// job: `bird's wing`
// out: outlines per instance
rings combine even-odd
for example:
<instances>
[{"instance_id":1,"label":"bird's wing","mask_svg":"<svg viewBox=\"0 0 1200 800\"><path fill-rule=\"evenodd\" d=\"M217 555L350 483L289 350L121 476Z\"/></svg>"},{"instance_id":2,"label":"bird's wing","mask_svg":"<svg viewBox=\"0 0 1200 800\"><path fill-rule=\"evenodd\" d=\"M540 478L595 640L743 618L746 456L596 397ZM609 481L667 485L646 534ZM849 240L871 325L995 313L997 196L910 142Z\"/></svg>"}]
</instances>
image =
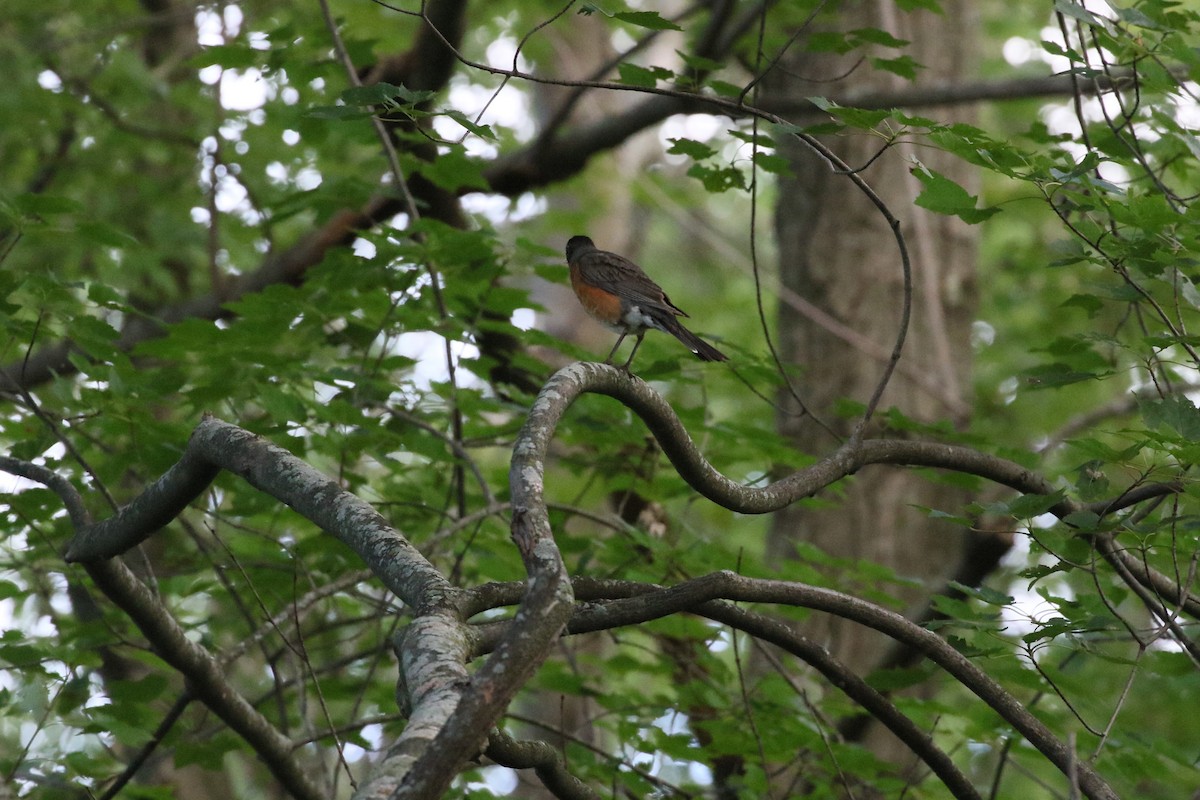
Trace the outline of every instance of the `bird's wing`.
<instances>
[{"instance_id":1,"label":"bird's wing","mask_svg":"<svg viewBox=\"0 0 1200 800\"><path fill-rule=\"evenodd\" d=\"M673 304L659 285L647 276L636 264L621 256L603 251L597 251L580 257L584 279L589 283L614 294L629 302L637 304L649 310L656 310L676 316L688 315Z\"/></svg>"}]
</instances>

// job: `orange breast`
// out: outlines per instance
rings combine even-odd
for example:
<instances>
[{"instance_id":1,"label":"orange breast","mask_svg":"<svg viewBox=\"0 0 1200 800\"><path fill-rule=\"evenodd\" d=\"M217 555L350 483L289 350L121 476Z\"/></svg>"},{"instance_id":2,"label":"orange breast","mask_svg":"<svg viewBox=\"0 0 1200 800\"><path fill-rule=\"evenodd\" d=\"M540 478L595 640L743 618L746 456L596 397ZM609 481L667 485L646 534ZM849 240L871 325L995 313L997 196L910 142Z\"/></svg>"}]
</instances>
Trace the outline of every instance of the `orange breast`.
<instances>
[{"instance_id":1,"label":"orange breast","mask_svg":"<svg viewBox=\"0 0 1200 800\"><path fill-rule=\"evenodd\" d=\"M572 268L571 273L571 279L572 287L579 300L587 312L600 321L608 325L620 328L622 313L620 300L616 295L587 283L580 276L577 269Z\"/></svg>"}]
</instances>

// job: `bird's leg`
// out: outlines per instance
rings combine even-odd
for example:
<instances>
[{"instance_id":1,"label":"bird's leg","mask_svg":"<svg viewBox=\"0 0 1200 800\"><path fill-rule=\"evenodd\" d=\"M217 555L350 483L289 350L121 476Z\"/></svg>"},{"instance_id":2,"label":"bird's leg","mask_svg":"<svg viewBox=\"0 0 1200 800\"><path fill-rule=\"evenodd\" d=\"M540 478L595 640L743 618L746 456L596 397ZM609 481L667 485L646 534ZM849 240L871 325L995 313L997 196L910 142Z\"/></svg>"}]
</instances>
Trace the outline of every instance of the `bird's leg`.
<instances>
[{"instance_id":1,"label":"bird's leg","mask_svg":"<svg viewBox=\"0 0 1200 800\"><path fill-rule=\"evenodd\" d=\"M645 334L645 330L642 330L637 336L635 344L626 362L621 368L624 371L629 372L629 368Z\"/></svg>"},{"instance_id":2,"label":"bird's leg","mask_svg":"<svg viewBox=\"0 0 1200 800\"><path fill-rule=\"evenodd\" d=\"M627 333L622 333L614 345L612 349L606 358L603 363L611 365L613 357L626 336L627 336Z\"/></svg>"}]
</instances>

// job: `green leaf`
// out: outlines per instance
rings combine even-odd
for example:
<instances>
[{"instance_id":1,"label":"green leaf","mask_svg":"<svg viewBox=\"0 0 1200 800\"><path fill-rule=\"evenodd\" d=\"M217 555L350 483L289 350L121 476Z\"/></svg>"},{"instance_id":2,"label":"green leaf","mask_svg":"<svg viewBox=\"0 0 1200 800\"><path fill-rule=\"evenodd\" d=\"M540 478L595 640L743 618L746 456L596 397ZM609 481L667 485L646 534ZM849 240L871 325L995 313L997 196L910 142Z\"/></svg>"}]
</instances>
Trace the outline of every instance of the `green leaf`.
<instances>
[{"instance_id":1,"label":"green leaf","mask_svg":"<svg viewBox=\"0 0 1200 800\"><path fill-rule=\"evenodd\" d=\"M258 389L256 399L271 419L278 424L287 422L298 423L303 422L309 418L308 408L301 399L275 385L265 384Z\"/></svg>"},{"instance_id":2,"label":"green leaf","mask_svg":"<svg viewBox=\"0 0 1200 800\"><path fill-rule=\"evenodd\" d=\"M741 96L744 90L742 86L716 79L710 79L705 83L717 96L728 98L735 98Z\"/></svg>"},{"instance_id":3,"label":"green leaf","mask_svg":"<svg viewBox=\"0 0 1200 800\"><path fill-rule=\"evenodd\" d=\"M853 50L858 44L843 32L818 30L809 33L806 42L806 49L812 52L831 52L839 54L844 54Z\"/></svg>"},{"instance_id":4,"label":"green leaf","mask_svg":"<svg viewBox=\"0 0 1200 800\"><path fill-rule=\"evenodd\" d=\"M13 198L12 205L19 213L28 216L51 216L82 212L83 206L77 201L67 197L39 194L23 194Z\"/></svg>"},{"instance_id":5,"label":"green leaf","mask_svg":"<svg viewBox=\"0 0 1200 800\"><path fill-rule=\"evenodd\" d=\"M871 58L870 62L875 68L892 73L909 80L915 80L919 70L925 67L908 55L889 59L879 58Z\"/></svg>"},{"instance_id":6,"label":"green leaf","mask_svg":"<svg viewBox=\"0 0 1200 800\"><path fill-rule=\"evenodd\" d=\"M976 224L987 219L1000 210L996 208L977 208L977 198L969 193L960 185L937 172L918 164L911 171L924 187L916 200L916 205L941 214L957 216L969 224Z\"/></svg>"},{"instance_id":7,"label":"green leaf","mask_svg":"<svg viewBox=\"0 0 1200 800\"><path fill-rule=\"evenodd\" d=\"M24 670L41 674L46 674L44 663L52 658L52 654L49 649L31 640L26 640L17 631L7 631L0 643L0 662L20 670Z\"/></svg>"},{"instance_id":8,"label":"green leaf","mask_svg":"<svg viewBox=\"0 0 1200 800\"><path fill-rule=\"evenodd\" d=\"M1043 346L1034 348L1032 352L1045 352L1068 363L1077 369L1090 369L1100 371L1106 370L1109 366L1109 360L1094 349L1093 337L1077 336L1059 336Z\"/></svg>"},{"instance_id":9,"label":"green leaf","mask_svg":"<svg viewBox=\"0 0 1200 800\"><path fill-rule=\"evenodd\" d=\"M1074 622L1062 617L1058 617L1042 623L1038 625L1037 629L1021 637L1023 642L1031 644L1048 639L1052 639L1080 632L1080 626Z\"/></svg>"},{"instance_id":10,"label":"green leaf","mask_svg":"<svg viewBox=\"0 0 1200 800\"><path fill-rule=\"evenodd\" d=\"M760 151L755 153L753 158L755 165L767 172L780 175L791 175L791 162L786 158L777 154Z\"/></svg>"},{"instance_id":11,"label":"green leaf","mask_svg":"<svg viewBox=\"0 0 1200 800\"><path fill-rule=\"evenodd\" d=\"M241 42L236 43L204 46L190 61L198 67L217 65L225 69L236 69L241 70L257 66L261 60L261 53Z\"/></svg>"},{"instance_id":12,"label":"green leaf","mask_svg":"<svg viewBox=\"0 0 1200 800\"><path fill-rule=\"evenodd\" d=\"M1063 522L1082 531L1088 532L1096 530L1100 521L1100 517L1096 513L1088 511L1078 511L1067 515L1063 518Z\"/></svg>"},{"instance_id":13,"label":"green leaf","mask_svg":"<svg viewBox=\"0 0 1200 800\"><path fill-rule=\"evenodd\" d=\"M1193 347L1200 346L1200 336L1194 335L1156 334L1142 337L1142 341L1153 348L1160 349L1168 348L1178 345L1185 345Z\"/></svg>"},{"instance_id":14,"label":"green leaf","mask_svg":"<svg viewBox=\"0 0 1200 800\"><path fill-rule=\"evenodd\" d=\"M986 586L972 587L952 580L948 585L966 595L989 605L1000 607L1007 606L1014 602L1014 597Z\"/></svg>"},{"instance_id":15,"label":"green leaf","mask_svg":"<svg viewBox=\"0 0 1200 800\"><path fill-rule=\"evenodd\" d=\"M967 528L971 528L975 521L968 517L958 514L954 514L940 510L927 508L918 506L927 512L929 518L947 522Z\"/></svg>"},{"instance_id":16,"label":"green leaf","mask_svg":"<svg viewBox=\"0 0 1200 800\"><path fill-rule=\"evenodd\" d=\"M1042 365L1021 371L1021 375L1025 380L1028 387L1032 389L1040 389L1055 388L1084 381L1096 380L1112 373L1108 370L1098 371L1080 370L1073 366L1062 362L1056 362Z\"/></svg>"},{"instance_id":17,"label":"green leaf","mask_svg":"<svg viewBox=\"0 0 1200 800\"><path fill-rule=\"evenodd\" d=\"M488 184L482 173L481 165L478 161L467 156L462 149L456 147L438 155L431 161L419 162L418 170L438 186L451 192L457 192L464 189L488 189Z\"/></svg>"},{"instance_id":18,"label":"green leaf","mask_svg":"<svg viewBox=\"0 0 1200 800\"><path fill-rule=\"evenodd\" d=\"M169 685L166 679L162 674L149 674L141 678L133 680L120 680L111 682L105 687L115 706L124 706L128 704L147 704L163 694ZM118 714L120 709L113 709Z\"/></svg>"},{"instance_id":19,"label":"green leaf","mask_svg":"<svg viewBox=\"0 0 1200 800\"><path fill-rule=\"evenodd\" d=\"M684 30L680 26L661 17L656 11L635 11L633 12L618 12L611 15L616 19L636 26L654 30Z\"/></svg>"},{"instance_id":20,"label":"green leaf","mask_svg":"<svg viewBox=\"0 0 1200 800\"><path fill-rule=\"evenodd\" d=\"M686 138L670 138L671 145L667 152L671 154L680 154L688 156L696 160L703 160L716 155L717 151L702 142Z\"/></svg>"},{"instance_id":21,"label":"green leaf","mask_svg":"<svg viewBox=\"0 0 1200 800\"><path fill-rule=\"evenodd\" d=\"M1181 652L1151 651L1146 654L1143 662L1146 668L1155 674L1176 677L1192 676L1195 671L1195 665L1186 653Z\"/></svg>"},{"instance_id":22,"label":"green leaf","mask_svg":"<svg viewBox=\"0 0 1200 800\"><path fill-rule=\"evenodd\" d=\"M675 73L670 70L659 67L646 68L622 62L618 67L621 82L632 86L647 87L654 87L659 80L669 81L675 79Z\"/></svg>"},{"instance_id":23,"label":"green leaf","mask_svg":"<svg viewBox=\"0 0 1200 800\"><path fill-rule=\"evenodd\" d=\"M1044 578L1057 573L1070 571L1074 568L1066 563L1060 561L1053 565L1037 564L1019 571L1018 575L1029 580L1028 586L1031 587L1039 581Z\"/></svg>"},{"instance_id":24,"label":"green leaf","mask_svg":"<svg viewBox=\"0 0 1200 800\"><path fill-rule=\"evenodd\" d=\"M1127 461L1137 456L1144 446L1143 441L1136 441L1130 446L1119 449L1112 447L1108 443L1095 438L1069 439L1069 444L1076 450L1085 455L1091 457L1097 462L1120 463Z\"/></svg>"},{"instance_id":25,"label":"green leaf","mask_svg":"<svg viewBox=\"0 0 1200 800\"><path fill-rule=\"evenodd\" d=\"M1081 500L1088 502L1098 500L1106 496L1109 492L1110 483L1103 469L1105 465L1103 461L1093 459L1078 467L1075 485Z\"/></svg>"},{"instance_id":26,"label":"green leaf","mask_svg":"<svg viewBox=\"0 0 1200 800\"><path fill-rule=\"evenodd\" d=\"M384 82L345 89L341 94L342 101L348 105L359 106L392 105L398 101L407 105L416 105L426 102L435 96L434 92L425 90L419 91L414 91L403 86L399 86Z\"/></svg>"},{"instance_id":27,"label":"green leaf","mask_svg":"<svg viewBox=\"0 0 1200 800\"><path fill-rule=\"evenodd\" d=\"M863 129L872 129L890 117L891 112L886 110L876 110L858 109L839 105L822 97L814 96L807 99L817 107L846 124Z\"/></svg>"},{"instance_id":28,"label":"green leaf","mask_svg":"<svg viewBox=\"0 0 1200 800\"><path fill-rule=\"evenodd\" d=\"M85 350L97 357L102 357L114 352L113 344L119 336L118 332L107 322L90 316L81 316L72 321L70 328L72 338Z\"/></svg>"},{"instance_id":29,"label":"green leaf","mask_svg":"<svg viewBox=\"0 0 1200 800\"><path fill-rule=\"evenodd\" d=\"M1143 420L1149 428L1158 430L1169 429L1179 434L1183 439L1191 441L1200 440L1200 412L1189 398L1182 395L1172 395L1159 399L1139 399L1138 406Z\"/></svg>"},{"instance_id":30,"label":"green leaf","mask_svg":"<svg viewBox=\"0 0 1200 800\"><path fill-rule=\"evenodd\" d=\"M1074 49L1066 48L1055 42L1047 40L1041 40L1041 47L1049 54L1065 57L1076 63L1085 61Z\"/></svg>"},{"instance_id":31,"label":"green leaf","mask_svg":"<svg viewBox=\"0 0 1200 800\"><path fill-rule=\"evenodd\" d=\"M695 164L686 172L689 176L697 178L702 182L706 190L710 192L722 192L732 189L744 189L746 185L744 176L741 171L733 167L712 167L700 164Z\"/></svg>"},{"instance_id":32,"label":"green leaf","mask_svg":"<svg viewBox=\"0 0 1200 800\"><path fill-rule=\"evenodd\" d=\"M721 62L708 58L677 49L675 53L688 68L700 72L714 72L720 69L724 66Z\"/></svg>"},{"instance_id":33,"label":"green leaf","mask_svg":"<svg viewBox=\"0 0 1200 800\"><path fill-rule=\"evenodd\" d=\"M1054 10L1059 13L1077 20L1091 26L1103 28L1106 23L1082 5L1074 0L1055 0L1054 5Z\"/></svg>"},{"instance_id":34,"label":"green leaf","mask_svg":"<svg viewBox=\"0 0 1200 800\"><path fill-rule=\"evenodd\" d=\"M349 120L370 118L374 115L374 111L350 106L313 106L305 111L305 116L314 119L337 120Z\"/></svg>"},{"instance_id":35,"label":"green leaf","mask_svg":"<svg viewBox=\"0 0 1200 800\"><path fill-rule=\"evenodd\" d=\"M1074 294L1060 305L1063 307L1076 307L1084 310L1089 319L1094 319L1096 315L1104 306L1103 301L1094 295L1086 294Z\"/></svg>"},{"instance_id":36,"label":"green leaf","mask_svg":"<svg viewBox=\"0 0 1200 800\"><path fill-rule=\"evenodd\" d=\"M124 248L138 244L136 238L126 231L113 225L103 222L89 220L81 222L77 225L78 233L90 241L102 246L116 248Z\"/></svg>"},{"instance_id":37,"label":"green leaf","mask_svg":"<svg viewBox=\"0 0 1200 800\"><path fill-rule=\"evenodd\" d=\"M864 42L894 48L903 48L911 43L906 40L898 39L888 32L879 28L868 27L851 30L849 34Z\"/></svg>"},{"instance_id":38,"label":"green leaf","mask_svg":"<svg viewBox=\"0 0 1200 800\"><path fill-rule=\"evenodd\" d=\"M1061 491L1045 495L1033 494L1024 494L1014 499L993 504L988 508L995 513L1007 514L1019 519L1031 519L1047 512L1063 499Z\"/></svg>"},{"instance_id":39,"label":"green leaf","mask_svg":"<svg viewBox=\"0 0 1200 800\"><path fill-rule=\"evenodd\" d=\"M468 131L488 141L497 141L497 136L490 126L477 123L466 115L456 110L451 109L442 111L442 115L452 119Z\"/></svg>"},{"instance_id":40,"label":"green leaf","mask_svg":"<svg viewBox=\"0 0 1200 800\"><path fill-rule=\"evenodd\" d=\"M98 306L121 311L128 311L129 307L123 295L107 284L96 282L90 282L87 287L87 299Z\"/></svg>"}]
</instances>

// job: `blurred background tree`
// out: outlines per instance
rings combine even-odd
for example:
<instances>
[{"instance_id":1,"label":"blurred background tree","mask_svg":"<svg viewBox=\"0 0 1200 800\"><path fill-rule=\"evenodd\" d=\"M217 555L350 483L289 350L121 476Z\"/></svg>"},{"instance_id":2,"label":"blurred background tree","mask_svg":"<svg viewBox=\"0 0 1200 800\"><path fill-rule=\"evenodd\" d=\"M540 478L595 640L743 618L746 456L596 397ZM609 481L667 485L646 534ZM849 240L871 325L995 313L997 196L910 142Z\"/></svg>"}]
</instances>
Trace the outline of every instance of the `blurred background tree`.
<instances>
[{"instance_id":1,"label":"blurred background tree","mask_svg":"<svg viewBox=\"0 0 1200 800\"><path fill-rule=\"evenodd\" d=\"M219 3L113 0L83 6L53 0L4 14L0 200L0 443L12 467L41 467L77 486L95 518L108 517L176 463L205 411L277 443L373 506L455 586L471 590L526 578L510 536L508 472L512 441L553 368L606 353L613 336L585 319L567 288L562 246L576 232L639 261L732 361L701 365L667 336L649 335L633 370L666 397L710 462L737 482L758 485L808 465L859 435L958 445L1015 460L1031 470L1018 495L949 458L941 471L875 464L767 518L704 501L676 472L627 405L585 396L558 427L545 492L561 558L596 602L633 590L603 580L672 586L717 570L840 590L919 621L973 660L1123 796L1175 798L1194 790L1199 651L1193 641L1197 538L1189 478L1196 432L1196 165L1197 11L1165 2L988 7L963 2L601 3ZM595 792L626 796L968 796L812 669L730 624L677 614L558 645L499 726L525 740L549 742L570 774ZM407 721L392 645L414 614L351 549L235 476L224 473L192 507L123 559L189 637L223 666L228 684L291 745L290 759L323 796L348 796L378 770ZM60 495L16 476L4 483L0 552L0 772L14 797L271 797L303 794L253 742L233 732L149 637L63 549L73 534ZM779 600L754 607L790 625L884 695L956 765L980 796L1074 797L1080 775L1057 767L993 710L892 635ZM453 784L456 796L580 796L494 742ZM480 631L516 600L507 595L481 607ZM907 282L893 219L912 263Z\"/></svg>"}]
</instances>

